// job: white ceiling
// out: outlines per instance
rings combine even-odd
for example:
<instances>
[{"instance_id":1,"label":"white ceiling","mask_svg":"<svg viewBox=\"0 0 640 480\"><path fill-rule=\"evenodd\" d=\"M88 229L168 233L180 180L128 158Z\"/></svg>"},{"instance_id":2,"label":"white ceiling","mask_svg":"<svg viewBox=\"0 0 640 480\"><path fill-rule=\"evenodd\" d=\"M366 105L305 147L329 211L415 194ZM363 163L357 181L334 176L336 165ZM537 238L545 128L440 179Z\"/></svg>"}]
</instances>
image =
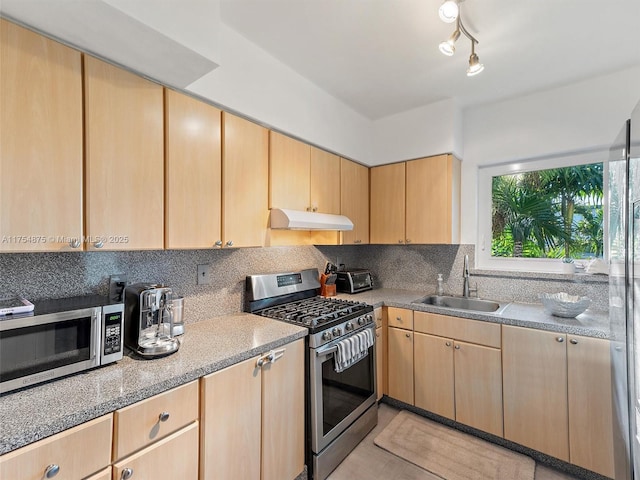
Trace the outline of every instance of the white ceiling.
<instances>
[{"instance_id":1,"label":"white ceiling","mask_svg":"<svg viewBox=\"0 0 640 480\"><path fill-rule=\"evenodd\" d=\"M466 75L471 43L463 36L458 40L456 56L446 57L439 52L437 43L448 38L454 27L440 21L437 10L442 0L222 0L220 13L223 22L317 85L370 119L376 119L449 98L455 98L463 107L521 95L566 84L640 64L640 0L466 0L461 3L462 19L469 32L479 40L476 51L485 67L484 72L472 78ZM629 85L620 88L639 88Z\"/></svg>"}]
</instances>

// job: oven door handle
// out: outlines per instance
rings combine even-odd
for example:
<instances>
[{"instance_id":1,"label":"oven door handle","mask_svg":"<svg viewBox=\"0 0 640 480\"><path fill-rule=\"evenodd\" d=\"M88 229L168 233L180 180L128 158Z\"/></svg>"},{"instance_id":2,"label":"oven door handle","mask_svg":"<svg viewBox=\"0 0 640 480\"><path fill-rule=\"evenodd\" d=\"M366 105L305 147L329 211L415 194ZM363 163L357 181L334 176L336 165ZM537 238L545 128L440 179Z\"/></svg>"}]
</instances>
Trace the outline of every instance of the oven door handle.
<instances>
[{"instance_id":1,"label":"oven door handle","mask_svg":"<svg viewBox=\"0 0 640 480\"><path fill-rule=\"evenodd\" d=\"M337 351L338 347L337 343L339 343L339 341L350 337L351 335L344 337L334 344L332 346L321 349L316 350L316 357L327 356ZM373 344L375 345L376 341L375 337L374 332L372 332L373 336ZM363 331L367 329L363 329L359 331ZM373 328L370 329L373 330ZM353 332L356 333L358 332Z\"/></svg>"}]
</instances>

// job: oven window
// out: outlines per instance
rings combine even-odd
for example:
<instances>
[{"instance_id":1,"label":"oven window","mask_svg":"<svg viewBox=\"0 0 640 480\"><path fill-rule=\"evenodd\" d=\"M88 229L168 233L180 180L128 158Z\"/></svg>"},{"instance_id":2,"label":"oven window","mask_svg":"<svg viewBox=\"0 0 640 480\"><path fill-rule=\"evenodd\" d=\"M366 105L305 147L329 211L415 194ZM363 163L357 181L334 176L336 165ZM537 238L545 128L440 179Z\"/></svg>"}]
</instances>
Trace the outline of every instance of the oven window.
<instances>
[{"instance_id":1,"label":"oven window","mask_svg":"<svg viewBox=\"0 0 640 480\"><path fill-rule=\"evenodd\" d=\"M322 363L322 390L323 422L323 436L329 432L373 394L375 389L373 373L374 371L372 346L368 355L357 363L340 373L335 373L333 355Z\"/></svg>"},{"instance_id":2,"label":"oven window","mask_svg":"<svg viewBox=\"0 0 640 480\"><path fill-rule=\"evenodd\" d=\"M42 325L38 325L0 332L0 382L7 381L90 359L91 323L91 317L87 317Z\"/></svg>"}]
</instances>

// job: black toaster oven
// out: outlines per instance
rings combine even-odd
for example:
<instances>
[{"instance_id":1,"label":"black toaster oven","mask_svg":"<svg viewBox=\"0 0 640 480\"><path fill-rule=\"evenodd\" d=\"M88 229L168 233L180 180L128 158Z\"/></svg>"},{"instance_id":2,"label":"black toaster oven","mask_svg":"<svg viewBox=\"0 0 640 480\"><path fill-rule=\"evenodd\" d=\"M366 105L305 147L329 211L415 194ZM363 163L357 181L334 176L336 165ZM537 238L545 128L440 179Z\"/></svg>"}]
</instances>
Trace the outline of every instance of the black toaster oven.
<instances>
[{"instance_id":1,"label":"black toaster oven","mask_svg":"<svg viewBox=\"0 0 640 480\"><path fill-rule=\"evenodd\" d=\"M369 270L365 269L351 269L347 271L337 271L336 288L338 292L349 293L356 293L373 289L373 279Z\"/></svg>"}]
</instances>

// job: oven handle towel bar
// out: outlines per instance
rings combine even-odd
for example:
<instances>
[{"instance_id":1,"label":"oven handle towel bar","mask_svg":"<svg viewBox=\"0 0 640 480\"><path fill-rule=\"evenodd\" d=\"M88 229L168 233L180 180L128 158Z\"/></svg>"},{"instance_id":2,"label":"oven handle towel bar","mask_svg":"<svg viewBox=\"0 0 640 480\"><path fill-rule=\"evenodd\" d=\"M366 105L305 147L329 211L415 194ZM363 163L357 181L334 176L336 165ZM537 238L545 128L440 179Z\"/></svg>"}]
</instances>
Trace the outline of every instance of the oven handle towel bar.
<instances>
[{"instance_id":1,"label":"oven handle towel bar","mask_svg":"<svg viewBox=\"0 0 640 480\"><path fill-rule=\"evenodd\" d=\"M363 331L354 334L339 341L336 345L336 351L334 357L334 370L338 373L340 373L367 356L369 348L373 346L375 341L372 333L372 329L367 328Z\"/></svg>"},{"instance_id":2,"label":"oven handle towel bar","mask_svg":"<svg viewBox=\"0 0 640 480\"><path fill-rule=\"evenodd\" d=\"M256 365L260 368L269 363L274 363L284 355L286 348L281 348L283 349L273 350L269 351L269 353L261 357L257 360Z\"/></svg>"}]
</instances>

